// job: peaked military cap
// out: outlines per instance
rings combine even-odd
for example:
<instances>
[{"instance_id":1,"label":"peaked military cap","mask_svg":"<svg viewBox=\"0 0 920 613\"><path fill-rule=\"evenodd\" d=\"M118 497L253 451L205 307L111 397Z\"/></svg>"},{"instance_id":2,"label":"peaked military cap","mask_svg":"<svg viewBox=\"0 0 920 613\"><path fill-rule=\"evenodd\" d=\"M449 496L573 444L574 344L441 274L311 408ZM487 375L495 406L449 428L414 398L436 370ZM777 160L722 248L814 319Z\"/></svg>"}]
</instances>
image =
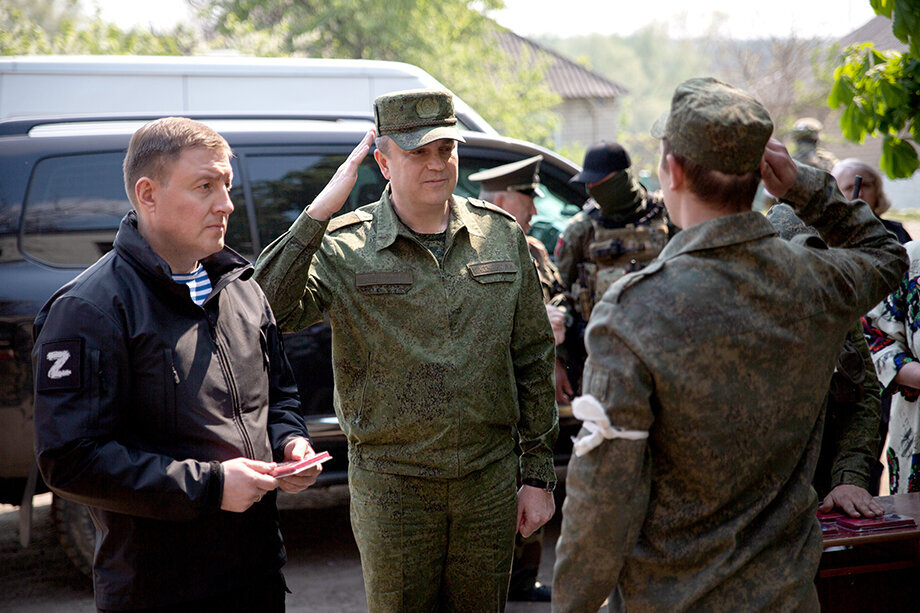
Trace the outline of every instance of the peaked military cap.
<instances>
[{"instance_id":1,"label":"peaked military cap","mask_svg":"<svg viewBox=\"0 0 920 613\"><path fill-rule=\"evenodd\" d=\"M591 146L586 152L583 165L583 170L570 179L570 183L576 182L588 184L600 181L613 172L623 170L631 166L631 159L627 151L619 144L615 142L601 141Z\"/></svg>"},{"instance_id":2,"label":"peaked military cap","mask_svg":"<svg viewBox=\"0 0 920 613\"><path fill-rule=\"evenodd\" d=\"M453 96L449 91L429 89L419 89L394 92L378 96L374 103L374 111L377 136L389 136L401 149L412 150L439 139L445 138L465 142L458 129L453 104Z\"/></svg>"},{"instance_id":3,"label":"peaked military cap","mask_svg":"<svg viewBox=\"0 0 920 613\"><path fill-rule=\"evenodd\" d=\"M742 90L712 78L695 78L678 85L672 98L670 110L659 117L652 127L651 134L657 138L666 138L675 151L689 160L709 169L732 175L742 175L759 168L767 142L773 131L773 123L767 111L760 102Z\"/></svg>"},{"instance_id":4,"label":"peaked military cap","mask_svg":"<svg viewBox=\"0 0 920 613\"><path fill-rule=\"evenodd\" d=\"M485 170L469 175L469 180L482 183L482 189L488 191L513 191L520 192L532 197L537 196L543 197L543 193L539 188L539 169L542 158L542 154L525 159Z\"/></svg>"}]
</instances>

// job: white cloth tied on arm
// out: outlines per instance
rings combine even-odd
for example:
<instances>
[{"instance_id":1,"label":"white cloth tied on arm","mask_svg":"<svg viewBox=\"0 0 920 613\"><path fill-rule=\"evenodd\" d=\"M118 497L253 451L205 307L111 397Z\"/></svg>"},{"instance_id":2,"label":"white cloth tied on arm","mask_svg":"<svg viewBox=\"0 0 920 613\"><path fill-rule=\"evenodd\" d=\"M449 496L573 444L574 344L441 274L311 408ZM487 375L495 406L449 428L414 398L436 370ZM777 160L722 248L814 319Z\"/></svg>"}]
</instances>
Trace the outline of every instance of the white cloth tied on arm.
<instances>
[{"instance_id":1,"label":"white cloth tied on arm","mask_svg":"<svg viewBox=\"0 0 920 613\"><path fill-rule=\"evenodd\" d=\"M604 440L619 438L630 440L639 440L648 438L649 431L625 430L612 426L601 403L593 395L584 395L575 398L571 403L573 414L576 418L583 421L583 427L591 433L579 439L572 438L574 442L573 449L577 457L581 456L598 446Z\"/></svg>"}]
</instances>

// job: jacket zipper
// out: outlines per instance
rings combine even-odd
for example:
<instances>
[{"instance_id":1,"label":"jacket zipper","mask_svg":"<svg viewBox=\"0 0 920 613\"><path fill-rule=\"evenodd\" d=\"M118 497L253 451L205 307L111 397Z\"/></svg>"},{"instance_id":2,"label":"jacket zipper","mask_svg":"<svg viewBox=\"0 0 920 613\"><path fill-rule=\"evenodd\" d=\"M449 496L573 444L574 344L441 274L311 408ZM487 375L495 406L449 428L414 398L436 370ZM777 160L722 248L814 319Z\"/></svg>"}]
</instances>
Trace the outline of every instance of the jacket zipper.
<instances>
[{"instance_id":1,"label":"jacket zipper","mask_svg":"<svg viewBox=\"0 0 920 613\"><path fill-rule=\"evenodd\" d=\"M216 328L209 318L209 328L211 336L216 348L219 362L230 393L234 422L237 426L242 439L246 456L251 459L256 459L254 452L253 445L243 422L242 413L240 406L238 390L234 379L232 373L229 360L219 339Z\"/></svg>"}]
</instances>

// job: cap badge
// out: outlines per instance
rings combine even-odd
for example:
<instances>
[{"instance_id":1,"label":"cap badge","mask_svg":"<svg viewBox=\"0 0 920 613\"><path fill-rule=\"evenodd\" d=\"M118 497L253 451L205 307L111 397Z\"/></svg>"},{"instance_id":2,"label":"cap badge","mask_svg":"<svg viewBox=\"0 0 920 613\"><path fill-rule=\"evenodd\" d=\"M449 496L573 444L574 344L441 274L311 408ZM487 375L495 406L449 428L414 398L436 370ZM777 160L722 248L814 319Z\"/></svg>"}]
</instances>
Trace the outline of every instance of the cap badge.
<instances>
[{"instance_id":1,"label":"cap badge","mask_svg":"<svg viewBox=\"0 0 920 613\"><path fill-rule=\"evenodd\" d=\"M440 106L437 99L433 97L423 97L416 105L416 110L419 117L425 119L437 116L440 110Z\"/></svg>"}]
</instances>

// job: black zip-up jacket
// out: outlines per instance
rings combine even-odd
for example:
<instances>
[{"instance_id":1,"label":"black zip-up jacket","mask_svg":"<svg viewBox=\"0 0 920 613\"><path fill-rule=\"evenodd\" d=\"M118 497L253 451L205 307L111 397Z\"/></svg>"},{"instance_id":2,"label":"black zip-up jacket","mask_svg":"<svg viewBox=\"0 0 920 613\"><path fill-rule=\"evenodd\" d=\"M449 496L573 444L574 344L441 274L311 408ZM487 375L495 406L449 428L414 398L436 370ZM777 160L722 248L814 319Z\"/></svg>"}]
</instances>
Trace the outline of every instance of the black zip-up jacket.
<instances>
[{"instance_id":1,"label":"black zip-up jacket","mask_svg":"<svg viewBox=\"0 0 920 613\"><path fill-rule=\"evenodd\" d=\"M208 597L278 570L285 561L273 493L243 513L220 511L223 477L219 462L242 456L263 461L281 460L285 443L297 436L307 436L294 380L269 303L252 277L252 265L228 248L202 261L214 288L202 307L193 303L186 285L173 282L168 266L139 234L133 211L122 220L112 251L58 291L36 317L34 350L36 454L43 478L55 493L90 507L98 528L94 580L97 606L106 610L161 606Z\"/></svg>"}]
</instances>

